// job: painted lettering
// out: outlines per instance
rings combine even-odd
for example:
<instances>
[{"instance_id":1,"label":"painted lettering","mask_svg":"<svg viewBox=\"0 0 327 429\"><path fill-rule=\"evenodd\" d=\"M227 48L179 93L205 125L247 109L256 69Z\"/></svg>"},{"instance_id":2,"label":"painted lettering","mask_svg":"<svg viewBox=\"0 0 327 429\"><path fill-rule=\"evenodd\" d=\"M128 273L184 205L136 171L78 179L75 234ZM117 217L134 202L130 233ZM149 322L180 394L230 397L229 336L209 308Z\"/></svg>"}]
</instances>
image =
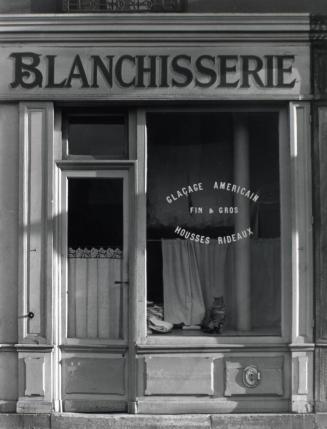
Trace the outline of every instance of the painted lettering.
<instances>
[{"instance_id":1,"label":"painted lettering","mask_svg":"<svg viewBox=\"0 0 327 429\"><path fill-rule=\"evenodd\" d=\"M43 77L41 71L37 68L40 63L40 59L41 55L35 53L29 52L25 52L23 53L13 53L9 56L14 59L14 81L9 85L13 88L20 87L28 89L38 87L42 87Z\"/></svg>"},{"instance_id":2,"label":"painted lettering","mask_svg":"<svg viewBox=\"0 0 327 429\"><path fill-rule=\"evenodd\" d=\"M89 88L90 86L88 82L87 78L81 59L79 55L76 55L72 64L71 69L69 73L65 87L69 88L73 87L71 83L73 79L78 79L81 83L81 88Z\"/></svg>"},{"instance_id":3,"label":"painted lettering","mask_svg":"<svg viewBox=\"0 0 327 429\"><path fill-rule=\"evenodd\" d=\"M185 54L175 55L93 55L82 57L78 54L73 57L70 64L60 61L59 55L43 55L32 52L14 52L10 56L14 61L14 79L10 84L11 88L22 88L26 89L41 88L108 88L118 87L143 89L148 88L183 88L190 87L224 89L248 89L254 86L261 89L269 88L290 89L295 88L296 82L293 71L293 64L296 58L292 55L268 55L264 56L248 55L206 55L193 56Z\"/></svg>"}]
</instances>

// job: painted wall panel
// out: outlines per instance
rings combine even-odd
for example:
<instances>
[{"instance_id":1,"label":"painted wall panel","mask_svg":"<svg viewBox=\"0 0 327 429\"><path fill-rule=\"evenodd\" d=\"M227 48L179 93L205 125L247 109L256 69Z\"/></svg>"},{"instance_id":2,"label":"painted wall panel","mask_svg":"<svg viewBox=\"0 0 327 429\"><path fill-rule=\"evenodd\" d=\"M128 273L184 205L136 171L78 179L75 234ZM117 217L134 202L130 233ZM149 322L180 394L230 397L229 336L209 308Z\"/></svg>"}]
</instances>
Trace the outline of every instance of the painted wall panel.
<instances>
[{"instance_id":1,"label":"painted wall panel","mask_svg":"<svg viewBox=\"0 0 327 429\"><path fill-rule=\"evenodd\" d=\"M73 357L64 359L63 362L64 390L66 394L111 394L124 395L125 391L125 358L121 357L113 358L109 357L101 358L94 357L86 358Z\"/></svg>"},{"instance_id":2,"label":"painted wall panel","mask_svg":"<svg viewBox=\"0 0 327 429\"><path fill-rule=\"evenodd\" d=\"M213 394L213 379L214 367L212 358L204 357L190 357L186 356L178 357L157 357L154 356L146 358L146 384L145 395L159 395L163 394L180 395L202 394L207 395Z\"/></svg>"},{"instance_id":3,"label":"painted wall panel","mask_svg":"<svg viewBox=\"0 0 327 429\"><path fill-rule=\"evenodd\" d=\"M24 358L25 366L25 372L26 376L25 385L25 396L44 396L44 357L30 357L32 356Z\"/></svg>"},{"instance_id":4,"label":"painted wall panel","mask_svg":"<svg viewBox=\"0 0 327 429\"><path fill-rule=\"evenodd\" d=\"M18 173L19 166L18 163L19 156L18 141L18 105L9 104L0 104L0 238L0 282L1 286L0 291L0 343L17 343L17 294L18 272Z\"/></svg>"},{"instance_id":5,"label":"painted wall panel","mask_svg":"<svg viewBox=\"0 0 327 429\"><path fill-rule=\"evenodd\" d=\"M327 247L327 159L327 106L321 106L316 110L317 119L319 126L317 139L315 148L316 154L315 160L318 164L314 170L315 181L314 185L315 195L315 209L316 222L315 226L316 260L316 323L317 341L327 343L327 314L326 310L327 300L327 290L326 286L327 274L327 260L325 254L325 250ZM324 58L327 58L327 50Z\"/></svg>"},{"instance_id":6,"label":"painted wall panel","mask_svg":"<svg viewBox=\"0 0 327 429\"><path fill-rule=\"evenodd\" d=\"M18 393L18 381L17 383L18 373L17 356L16 352L6 352L0 352L0 403L3 401L13 401L17 399ZM1 406L0 411L2 411Z\"/></svg>"},{"instance_id":7,"label":"painted wall panel","mask_svg":"<svg viewBox=\"0 0 327 429\"><path fill-rule=\"evenodd\" d=\"M19 233L20 239L19 295L20 337L20 342L38 341L43 343L50 340L51 334L50 324L51 314L52 255L52 232L51 213L52 207L47 204L51 197L51 188L53 121L53 111L51 103L21 103L20 108L21 153L20 166L20 229Z\"/></svg>"},{"instance_id":8,"label":"painted wall panel","mask_svg":"<svg viewBox=\"0 0 327 429\"><path fill-rule=\"evenodd\" d=\"M225 365L225 396L244 395L272 395L283 396L284 392L284 361L283 357L277 357L273 358L265 357L259 357L255 358L251 357L235 357L231 358L226 358Z\"/></svg>"}]
</instances>

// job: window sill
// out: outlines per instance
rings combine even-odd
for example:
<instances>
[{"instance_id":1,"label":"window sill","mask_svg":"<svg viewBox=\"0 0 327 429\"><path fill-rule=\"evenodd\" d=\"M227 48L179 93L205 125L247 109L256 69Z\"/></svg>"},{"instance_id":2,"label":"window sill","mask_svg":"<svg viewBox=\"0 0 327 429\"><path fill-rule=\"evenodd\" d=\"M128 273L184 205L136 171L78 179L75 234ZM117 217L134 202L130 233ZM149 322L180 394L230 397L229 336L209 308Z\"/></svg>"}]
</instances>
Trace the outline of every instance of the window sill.
<instances>
[{"instance_id":1,"label":"window sill","mask_svg":"<svg viewBox=\"0 0 327 429\"><path fill-rule=\"evenodd\" d=\"M137 343L137 347L141 349L153 348L168 349L224 349L254 347L278 347L285 346L290 342L289 338L278 335L269 335L255 334L248 335L240 334L236 335L226 331L223 335L207 334L200 332L197 334L191 331L187 331L184 335L177 334L173 332L169 334L153 335L148 336Z\"/></svg>"},{"instance_id":2,"label":"window sill","mask_svg":"<svg viewBox=\"0 0 327 429\"><path fill-rule=\"evenodd\" d=\"M174 329L170 332L162 334L158 333L149 334L148 337L155 337L159 338L164 337L193 337L200 338L198 337L213 338L240 337L256 337L260 336L267 337L280 337L280 332L277 330L268 329L252 330L246 331L228 330L224 330L222 334L213 333L209 333L205 332L200 329Z\"/></svg>"}]
</instances>

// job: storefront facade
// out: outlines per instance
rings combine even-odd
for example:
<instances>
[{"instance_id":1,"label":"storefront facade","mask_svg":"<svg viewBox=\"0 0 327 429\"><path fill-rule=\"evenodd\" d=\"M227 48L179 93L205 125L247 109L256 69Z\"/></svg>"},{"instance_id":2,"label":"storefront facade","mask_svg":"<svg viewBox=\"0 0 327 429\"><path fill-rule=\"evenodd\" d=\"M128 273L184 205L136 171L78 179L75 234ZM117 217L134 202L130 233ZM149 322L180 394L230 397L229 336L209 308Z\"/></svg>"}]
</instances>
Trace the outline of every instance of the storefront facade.
<instances>
[{"instance_id":1,"label":"storefront facade","mask_svg":"<svg viewBox=\"0 0 327 429\"><path fill-rule=\"evenodd\" d=\"M148 14L126 15L67 15L3 17L1 28L1 54L0 109L3 230L2 259L2 300L4 319L1 351L4 386L10 382L11 390L3 393L0 409L4 412L31 413L82 412L148 414L311 413L324 410L323 382L318 373L323 370L324 344L315 345L314 278L315 266L313 214L316 175L312 176L312 163L321 162L320 148L312 152L314 138L313 113L321 119L326 109L313 103L311 64L310 16L306 14L281 15Z\"/></svg>"}]
</instances>

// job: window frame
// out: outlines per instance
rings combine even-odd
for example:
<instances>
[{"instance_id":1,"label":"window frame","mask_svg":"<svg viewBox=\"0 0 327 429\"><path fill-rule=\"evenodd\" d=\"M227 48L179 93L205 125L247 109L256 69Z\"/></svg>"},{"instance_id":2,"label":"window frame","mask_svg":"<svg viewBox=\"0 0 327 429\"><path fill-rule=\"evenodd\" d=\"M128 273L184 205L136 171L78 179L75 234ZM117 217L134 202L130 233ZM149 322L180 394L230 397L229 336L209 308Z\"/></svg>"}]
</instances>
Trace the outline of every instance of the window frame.
<instances>
[{"instance_id":1,"label":"window frame","mask_svg":"<svg viewBox=\"0 0 327 429\"><path fill-rule=\"evenodd\" d=\"M131 301L134 288L132 282L133 276L132 272L133 237L134 200L136 181L136 168L137 164L135 154L136 124L135 120L136 114L134 109L111 108L95 106L86 106L82 108L74 106L64 106L58 106L55 117L55 153L54 190L56 197L55 214L56 218L55 223L56 234L55 241L55 246L58 250L56 260L56 268L58 275L56 282L58 286L58 315L59 319L58 340L62 349L70 350L71 347L105 347L109 349L126 350L129 344L132 321L128 307ZM123 339L68 338L67 300L67 265L67 193L65 181L67 177L94 177L98 175L110 178L113 174L124 177L124 227L126 231L124 238L125 242L127 237L127 245L124 245L124 257L127 266L125 270L127 278L122 280L129 282L128 288L124 286L124 313ZM107 115L124 116L126 121L127 143L127 156L123 159L110 158L109 156L99 157L80 155L68 155L67 151L68 145L68 124L67 120L69 116L95 116L98 114L102 116Z\"/></svg>"},{"instance_id":2,"label":"window frame","mask_svg":"<svg viewBox=\"0 0 327 429\"><path fill-rule=\"evenodd\" d=\"M143 204L139 204L137 209L139 213L136 230L143 231L142 241L136 241L141 248L137 253L138 257L136 270L138 279L142 279L141 283L137 284L137 340L138 346L142 349L161 347L180 347L184 348L193 347L204 347L210 349L216 347L236 347L240 345L257 345L261 344L272 345L281 345L290 342L291 334L291 316L290 311L292 299L292 280L288 269L292 264L291 232L292 228L291 221L292 221L290 200L291 196L291 174L290 151L289 120L290 116L286 103L267 104L258 102L247 105L235 103L213 107L201 106L160 108L156 107L139 110L137 124L140 133L137 140L138 162L138 181L142 187L141 191L145 196ZM281 326L280 335L273 335L265 336L256 334L252 335L235 335L231 336L221 335L203 336L199 335L191 336L147 334L146 313L147 292L146 277L146 201L147 185L146 181L147 175L147 135L146 114L170 112L274 112L279 114L279 145L281 228Z\"/></svg>"},{"instance_id":3,"label":"window frame","mask_svg":"<svg viewBox=\"0 0 327 429\"><path fill-rule=\"evenodd\" d=\"M130 153L130 145L129 114L124 110L118 111L108 111L108 109L101 109L101 110L97 108L93 109L88 108L84 109L75 109L73 108L69 110L65 109L62 114L62 158L70 160L117 160L129 159ZM117 156L99 155L75 154L69 154L69 118L75 118L92 117L96 118L97 116L106 117L123 117L125 121L125 130L126 134L125 137L126 149L127 153L124 153L124 157Z\"/></svg>"},{"instance_id":4,"label":"window frame","mask_svg":"<svg viewBox=\"0 0 327 429\"><path fill-rule=\"evenodd\" d=\"M130 246L129 239L130 235L130 202L131 186L133 179L133 172L135 165L135 161L113 162L92 162L60 161L57 164L59 176L58 185L58 192L59 210L61 214L58 225L60 238L59 242L61 283L61 334L60 336L62 345L86 346L91 345L124 346L128 346L128 327L129 323L128 310L128 306L130 291L128 287L129 272L128 257ZM97 338L88 338L68 337L68 301L68 245L67 241L68 213L68 182L69 178L123 178L123 208L124 216L123 223L124 227L123 244L123 275L122 282L127 284L122 284L123 292L123 303L122 301L123 312L122 316L123 322L122 330L123 334L123 339Z\"/></svg>"}]
</instances>

